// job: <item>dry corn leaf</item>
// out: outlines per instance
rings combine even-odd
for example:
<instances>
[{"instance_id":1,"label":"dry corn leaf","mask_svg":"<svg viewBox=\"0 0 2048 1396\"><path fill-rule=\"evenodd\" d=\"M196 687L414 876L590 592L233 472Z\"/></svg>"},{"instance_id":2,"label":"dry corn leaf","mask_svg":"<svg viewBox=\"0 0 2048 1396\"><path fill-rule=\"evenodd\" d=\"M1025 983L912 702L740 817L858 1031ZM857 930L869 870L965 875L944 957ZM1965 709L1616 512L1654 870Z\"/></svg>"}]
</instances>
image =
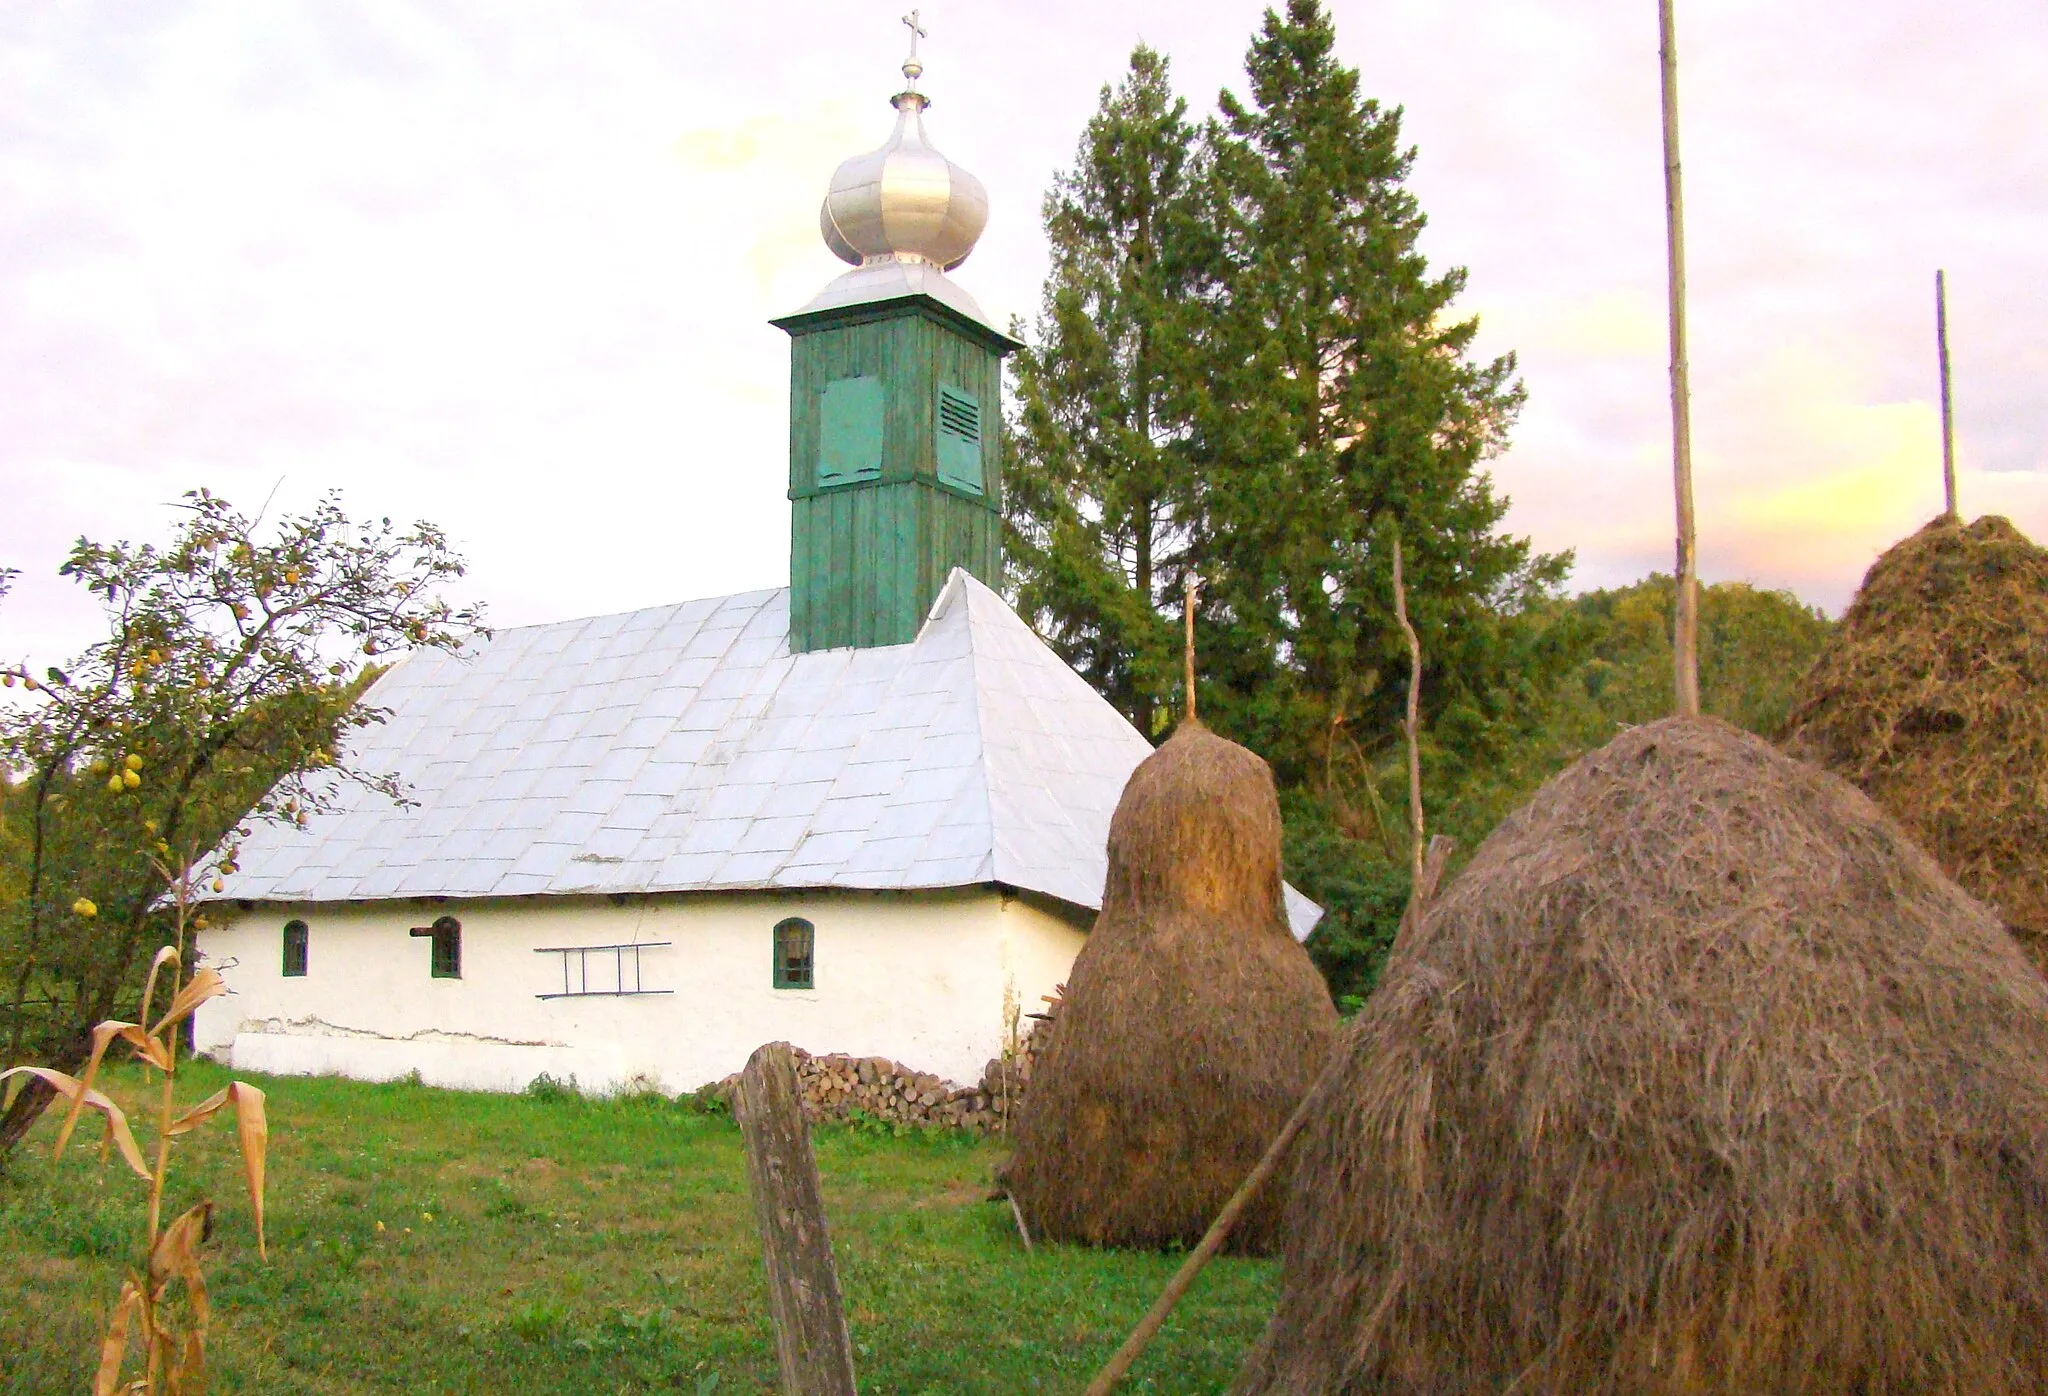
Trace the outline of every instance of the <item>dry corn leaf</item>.
<instances>
[{"instance_id":1,"label":"dry corn leaf","mask_svg":"<svg viewBox=\"0 0 2048 1396\"><path fill-rule=\"evenodd\" d=\"M110 1044L117 1039L129 1041L144 1060L164 1071L171 1070L168 1054L162 1045L135 1024L107 1019L94 1028L90 1053L81 1081L85 1091L91 1090L104 1054ZM60 1158L74 1129L83 1104L82 1096L74 1095L59 1132L54 1154Z\"/></svg>"},{"instance_id":2,"label":"dry corn leaf","mask_svg":"<svg viewBox=\"0 0 2048 1396\"><path fill-rule=\"evenodd\" d=\"M146 979L139 1016L142 1021L147 1022L159 974L165 964L178 965L181 959L176 946L166 945L160 948L153 960Z\"/></svg>"},{"instance_id":3,"label":"dry corn leaf","mask_svg":"<svg viewBox=\"0 0 2048 1396\"><path fill-rule=\"evenodd\" d=\"M149 1282L158 1312L171 1279L181 1280L186 1288L190 1319L182 1344L175 1342L169 1328L162 1328L166 1396L204 1391L204 1343L210 1319L210 1305L197 1250L210 1234L212 1202L202 1202L175 1219L159 1239L149 1260Z\"/></svg>"},{"instance_id":4,"label":"dry corn leaf","mask_svg":"<svg viewBox=\"0 0 2048 1396\"><path fill-rule=\"evenodd\" d=\"M176 995L164 1015L151 1029L152 1034L161 1034L168 1027L181 1021L206 1000L224 992L226 987L220 975L211 968L200 968Z\"/></svg>"},{"instance_id":5,"label":"dry corn leaf","mask_svg":"<svg viewBox=\"0 0 2048 1396\"><path fill-rule=\"evenodd\" d=\"M243 1082L233 1082L229 1088L234 1099L237 1115L238 1139L244 1163L246 1180L258 1233L259 1257L267 1260L264 1226L264 1199L267 1149L267 1120L264 1092Z\"/></svg>"},{"instance_id":6,"label":"dry corn leaf","mask_svg":"<svg viewBox=\"0 0 2048 1396\"><path fill-rule=\"evenodd\" d=\"M132 1170L145 1180L152 1178L122 1111L102 1093L85 1088L81 1082L65 1073L42 1067L22 1066L0 1071L0 1082L17 1074L33 1075L72 1101L74 1109L91 1108L103 1114L107 1122L107 1139L118 1147Z\"/></svg>"},{"instance_id":7,"label":"dry corn leaf","mask_svg":"<svg viewBox=\"0 0 2048 1396\"><path fill-rule=\"evenodd\" d=\"M107 1328L93 1385L93 1396L113 1396L126 1352L130 1322L141 1302L142 1294L131 1278L125 1282Z\"/></svg>"},{"instance_id":8,"label":"dry corn leaf","mask_svg":"<svg viewBox=\"0 0 2048 1396\"><path fill-rule=\"evenodd\" d=\"M169 1128L169 1132L173 1137L188 1132L207 1121L229 1102L231 1088L224 1088L188 1110L173 1120Z\"/></svg>"},{"instance_id":9,"label":"dry corn leaf","mask_svg":"<svg viewBox=\"0 0 2048 1396\"><path fill-rule=\"evenodd\" d=\"M264 1197L267 1149L267 1121L264 1092L244 1082L234 1082L185 1112L172 1122L169 1132L173 1137L198 1127L232 1102L236 1112L239 1144L243 1157L251 1203L258 1231L260 1256L268 1257L264 1237Z\"/></svg>"},{"instance_id":10,"label":"dry corn leaf","mask_svg":"<svg viewBox=\"0 0 2048 1396\"><path fill-rule=\"evenodd\" d=\"M206 1388L206 1376L204 1360L204 1334L195 1328L186 1334L182 1357L172 1366L169 1383L171 1396L203 1396Z\"/></svg>"},{"instance_id":11,"label":"dry corn leaf","mask_svg":"<svg viewBox=\"0 0 2048 1396\"><path fill-rule=\"evenodd\" d=\"M160 1299L164 1288L172 1278L182 1280L186 1286L194 1330L203 1333L210 1319L210 1306L198 1258L198 1248L210 1234L213 1205L209 1200L194 1206L174 1220L159 1238L150 1258L148 1280L153 1294Z\"/></svg>"}]
</instances>

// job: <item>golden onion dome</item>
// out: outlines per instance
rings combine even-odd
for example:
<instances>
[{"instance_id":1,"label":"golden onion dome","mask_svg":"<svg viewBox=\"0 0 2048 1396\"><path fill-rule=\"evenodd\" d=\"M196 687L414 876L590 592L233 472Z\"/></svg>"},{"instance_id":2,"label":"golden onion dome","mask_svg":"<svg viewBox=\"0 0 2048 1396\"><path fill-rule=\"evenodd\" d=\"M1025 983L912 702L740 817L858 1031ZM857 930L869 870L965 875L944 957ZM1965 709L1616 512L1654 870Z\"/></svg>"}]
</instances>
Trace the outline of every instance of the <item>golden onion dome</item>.
<instances>
[{"instance_id":1,"label":"golden onion dome","mask_svg":"<svg viewBox=\"0 0 2048 1396\"><path fill-rule=\"evenodd\" d=\"M856 266L890 261L926 262L948 271L967 259L988 220L988 198L982 182L934 149L925 135L922 117L929 100L915 89L922 67L914 52L911 57L902 66L909 86L891 100L898 114L893 134L879 149L847 159L835 171L819 219L824 240L835 255Z\"/></svg>"}]
</instances>

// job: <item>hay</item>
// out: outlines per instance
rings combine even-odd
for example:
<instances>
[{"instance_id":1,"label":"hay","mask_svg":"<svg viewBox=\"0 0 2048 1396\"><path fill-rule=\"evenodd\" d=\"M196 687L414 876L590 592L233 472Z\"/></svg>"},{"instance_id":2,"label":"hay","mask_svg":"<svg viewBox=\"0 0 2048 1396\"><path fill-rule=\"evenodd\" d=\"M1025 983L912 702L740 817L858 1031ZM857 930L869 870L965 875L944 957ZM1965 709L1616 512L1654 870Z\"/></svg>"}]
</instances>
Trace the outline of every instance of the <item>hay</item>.
<instances>
[{"instance_id":1,"label":"hay","mask_svg":"<svg viewBox=\"0 0 2048 1396\"><path fill-rule=\"evenodd\" d=\"M1041 1238L1147 1248L1196 1241L1260 1156L1324 1065L1336 1035L1336 1014L1322 979L1288 928L1282 897L1279 812L1271 770L1257 756L1190 721L1133 773L1112 819L1104 905L1077 961L1019 1116L1006 1182ZM1285 1189L1273 1186L1233 1236L1233 1249L1256 1253L1271 1249Z\"/></svg>"},{"instance_id":2,"label":"hay","mask_svg":"<svg viewBox=\"0 0 2048 1396\"><path fill-rule=\"evenodd\" d=\"M1891 549L1869 571L1839 630L1800 689L1783 739L1789 751L1844 775L1898 819L1964 888L1995 907L2040 964L2048 965L2048 612L2048 553L2002 518L1985 517L1968 526L1943 516Z\"/></svg>"},{"instance_id":3,"label":"hay","mask_svg":"<svg viewBox=\"0 0 2048 1396\"><path fill-rule=\"evenodd\" d=\"M1345 1036L1323 1106L1299 1143L1280 1307L1235 1390L1251 1393L1845 1393L2042 1391L2048 1383L2048 988L1985 909L1955 886L1875 805L1845 782L1713 719L1671 719L1633 730L1559 775L1490 837L1389 963L1380 988Z\"/></svg>"}]
</instances>

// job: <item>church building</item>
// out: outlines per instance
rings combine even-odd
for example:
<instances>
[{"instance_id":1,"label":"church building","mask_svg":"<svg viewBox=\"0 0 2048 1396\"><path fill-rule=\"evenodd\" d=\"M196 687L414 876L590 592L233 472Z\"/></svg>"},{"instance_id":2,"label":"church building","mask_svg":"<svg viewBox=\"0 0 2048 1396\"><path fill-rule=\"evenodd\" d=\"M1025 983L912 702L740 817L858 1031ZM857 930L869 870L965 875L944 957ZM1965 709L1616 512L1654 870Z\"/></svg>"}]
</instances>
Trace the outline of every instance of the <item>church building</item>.
<instances>
[{"instance_id":1,"label":"church building","mask_svg":"<svg viewBox=\"0 0 2048 1396\"><path fill-rule=\"evenodd\" d=\"M837 169L820 215L825 242L853 268L777 325L791 337L789 587L500 632L460 653L415 652L382 677L365 698L391 716L352 737L357 762L400 774L409 804L356 790L306 827L258 825L209 911L199 947L231 989L198 1012L197 1046L245 1070L387 1078L414 1072L431 1084L516 1091L543 1072L596 1090L637 1078L687 1090L733 1073L763 1041L890 1060L971 1083L1066 975L1101 901L1108 823L1125 781L1151 744L1044 644L1001 598L1001 360L1016 346L949 275L970 253L988 218L983 186L927 142L914 51L889 141ZM1289 889L1290 916L1305 936L1318 910Z\"/></svg>"}]
</instances>

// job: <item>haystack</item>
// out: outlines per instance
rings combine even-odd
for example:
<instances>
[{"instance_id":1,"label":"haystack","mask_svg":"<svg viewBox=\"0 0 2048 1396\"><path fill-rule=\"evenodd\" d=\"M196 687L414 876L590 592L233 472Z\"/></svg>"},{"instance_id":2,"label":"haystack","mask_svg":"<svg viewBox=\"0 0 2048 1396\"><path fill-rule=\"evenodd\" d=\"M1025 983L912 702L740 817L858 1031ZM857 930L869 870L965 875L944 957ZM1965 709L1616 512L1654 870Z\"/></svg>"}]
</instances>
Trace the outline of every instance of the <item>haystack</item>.
<instances>
[{"instance_id":1,"label":"haystack","mask_svg":"<svg viewBox=\"0 0 2048 1396\"><path fill-rule=\"evenodd\" d=\"M1959 883L2000 913L2038 964L2048 967L2048 550L2035 545L2003 518L1986 516L1967 526L1943 516L1896 546L1871 567L1837 634L1801 687L1784 738L1787 749L1850 779L1902 823Z\"/></svg>"},{"instance_id":2,"label":"haystack","mask_svg":"<svg viewBox=\"0 0 2048 1396\"><path fill-rule=\"evenodd\" d=\"M1190 721L1133 772L1113 817L1108 842L1109 868L1102 909L1075 965L1018 1119L1015 1151L1004 1178L1036 1233L1098 1245L1153 1247L1198 1240L1320 1072L1334 1043L1337 1018L1321 976L1289 930L1282 899L1280 815L1271 771L1258 756ZM1273 1187L1232 1236L1237 1250L1271 1250L1284 1192Z\"/></svg>"},{"instance_id":3,"label":"haystack","mask_svg":"<svg viewBox=\"0 0 2048 1396\"><path fill-rule=\"evenodd\" d=\"M2048 988L1989 912L1955 885L1873 802L1845 782L1713 719L1670 719L1633 730L1555 778L1493 834L1391 959L1298 1146L1280 1308L1235 1388L1240 1393L1956 1393L2048 1390Z\"/></svg>"}]
</instances>

